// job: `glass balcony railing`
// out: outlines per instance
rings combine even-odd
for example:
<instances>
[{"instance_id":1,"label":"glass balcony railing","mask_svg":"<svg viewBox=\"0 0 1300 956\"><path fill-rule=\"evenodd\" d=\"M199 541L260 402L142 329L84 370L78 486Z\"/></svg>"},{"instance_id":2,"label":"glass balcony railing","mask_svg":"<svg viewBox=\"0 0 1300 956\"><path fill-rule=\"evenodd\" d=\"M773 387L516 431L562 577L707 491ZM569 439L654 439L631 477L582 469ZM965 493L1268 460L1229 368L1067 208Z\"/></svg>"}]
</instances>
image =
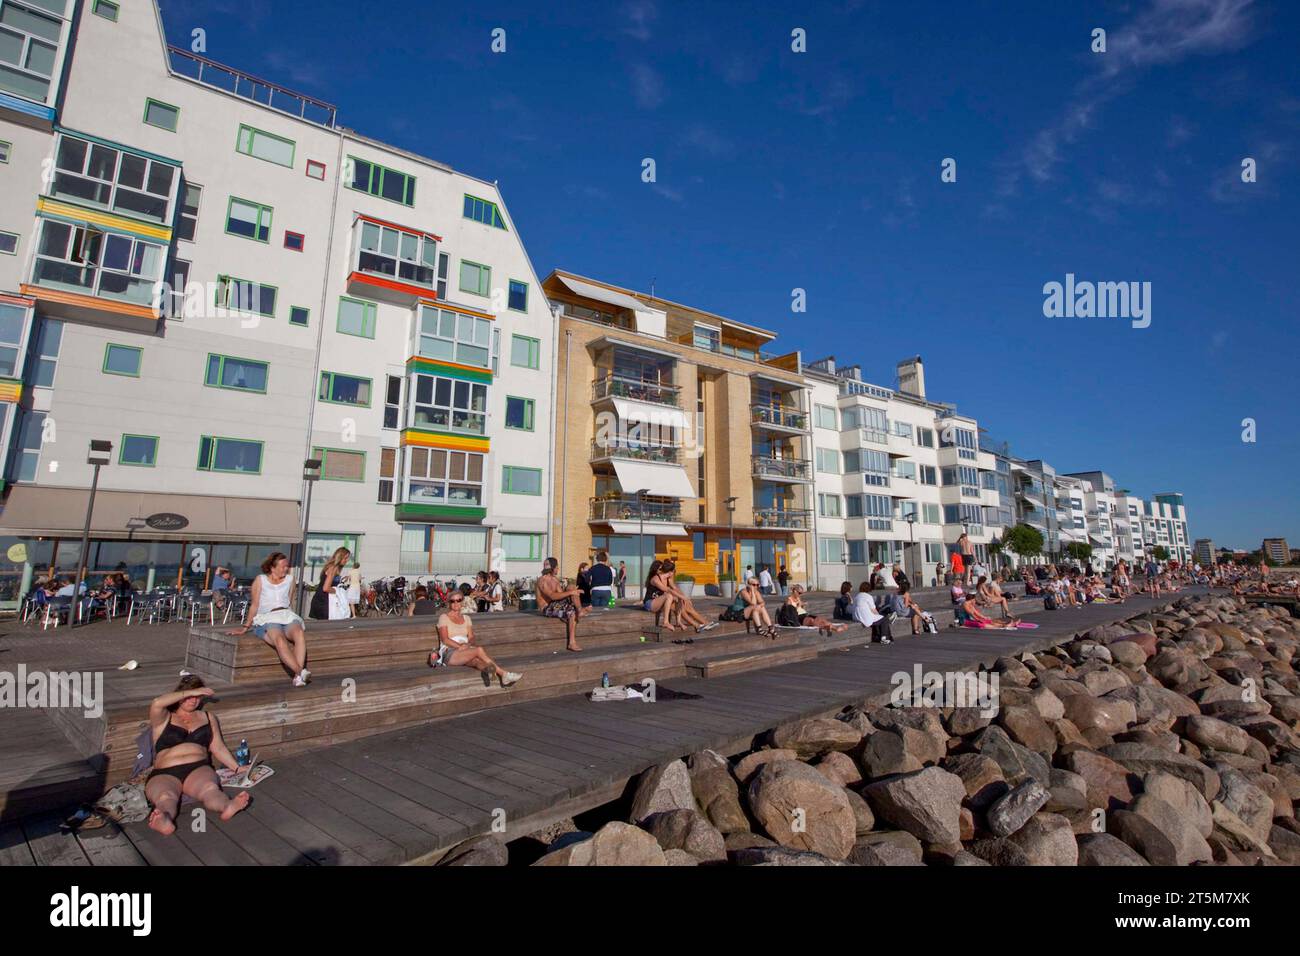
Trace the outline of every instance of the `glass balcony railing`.
<instances>
[{"instance_id":1,"label":"glass balcony railing","mask_svg":"<svg viewBox=\"0 0 1300 956\"><path fill-rule=\"evenodd\" d=\"M679 445L652 444L633 441L623 438L591 441L591 460L595 461L618 458L628 460L668 464L680 464L682 449Z\"/></svg>"},{"instance_id":2,"label":"glass balcony railing","mask_svg":"<svg viewBox=\"0 0 1300 956\"><path fill-rule=\"evenodd\" d=\"M807 480L811 475L811 462L805 459L779 458L755 455L752 458L752 473L754 477L763 478L781 478L793 480Z\"/></svg>"},{"instance_id":3,"label":"glass balcony railing","mask_svg":"<svg viewBox=\"0 0 1300 956\"><path fill-rule=\"evenodd\" d=\"M812 525L812 511L803 509L762 508L754 510L754 526L798 530L810 530Z\"/></svg>"},{"instance_id":4,"label":"glass balcony railing","mask_svg":"<svg viewBox=\"0 0 1300 956\"><path fill-rule=\"evenodd\" d=\"M589 521L613 521L680 522L681 517L680 501L675 499L669 500L616 495L604 497L594 497L590 499Z\"/></svg>"},{"instance_id":5,"label":"glass balcony railing","mask_svg":"<svg viewBox=\"0 0 1300 956\"><path fill-rule=\"evenodd\" d=\"M674 407L678 407L680 402L678 387L673 385L612 375L606 375L597 379L593 385L593 401L609 398L621 398Z\"/></svg>"},{"instance_id":6,"label":"glass balcony railing","mask_svg":"<svg viewBox=\"0 0 1300 956\"><path fill-rule=\"evenodd\" d=\"M808 419L806 414L797 410L764 405L751 405L751 421L755 423L782 428L804 431L808 429Z\"/></svg>"}]
</instances>

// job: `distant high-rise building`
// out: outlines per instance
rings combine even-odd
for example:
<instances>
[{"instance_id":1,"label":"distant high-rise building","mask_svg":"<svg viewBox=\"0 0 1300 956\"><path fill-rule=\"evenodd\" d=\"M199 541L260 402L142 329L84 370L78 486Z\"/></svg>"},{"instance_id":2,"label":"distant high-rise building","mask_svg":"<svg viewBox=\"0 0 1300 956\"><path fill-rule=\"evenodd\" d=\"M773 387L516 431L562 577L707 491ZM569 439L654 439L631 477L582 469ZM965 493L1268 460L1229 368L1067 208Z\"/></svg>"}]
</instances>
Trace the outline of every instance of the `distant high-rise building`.
<instances>
[{"instance_id":1,"label":"distant high-rise building","mask_svg":"<svg viewBox=\"0 0 1300 956\"><path fill-rule=\"evenodd\" d=\"M1290 557L1290 551L1285 538L1267 538L1263 540L1261 548L1264 554L1268 559L1276 564L1286 564Z\"/></svg>"},{"instance_id":2,"label":"distant high-rise building","mask_svg":"<svg viewBox=\"0 0 1300 956\"><path fill-rule=\"evenodd\" d=\"M1193 556L1196 561L1203 565L1208 565L1214 563L1215 551L1212 540L1208 538L1195 539L1193 550Z\"/></svg>"}]
</instances>

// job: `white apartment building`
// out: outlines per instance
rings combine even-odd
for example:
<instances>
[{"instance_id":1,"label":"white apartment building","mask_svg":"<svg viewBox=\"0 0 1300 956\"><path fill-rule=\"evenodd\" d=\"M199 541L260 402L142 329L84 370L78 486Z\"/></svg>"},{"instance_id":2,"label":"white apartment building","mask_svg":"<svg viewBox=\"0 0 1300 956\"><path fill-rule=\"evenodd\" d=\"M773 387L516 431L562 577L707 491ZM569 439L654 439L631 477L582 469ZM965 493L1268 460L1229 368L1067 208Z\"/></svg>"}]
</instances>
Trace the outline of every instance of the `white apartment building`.
<instances>
[{"instance_id":1,"label":"white apartment building","mask_svg":"<svg viewBox=\"0 0 1300 956\"><path fill-rule=\"evenodd\" d=\"M137 583L206 583L209 568L226 564L245 582L266 554L302 541L305 460L321 461L320 480L312 483L306 557L314 565L340 544L352 548L367 575L468 572L495 566L507 577L535 572L548 532L555 319L497 186L339 126L333 107L167 44L154 0L0 0L0 254L0 435L6 450L6 498L0 518L0 600L12 601L36 572L76 570L92 470L85 456L91 439L112 442L112 462L100 472L87 564L92 575L126 567ZM175 291L154 302L160 281Z\"/></svg>"},{"instance_id":2,"label":"white apartment building","mask_svg":"<svg viewBox=\"0 0 1300 956\"><path fill-rule=\"evenodd\" d=\"M964 528L980 560L989 565L988 545L1006 528L1009 515L999 492L999 479L1005 495L1006 481L993 454L979 448L979 423L925 397L923 364L918 356L898 364L899 389L887 388L862 381L859 367L837 368L833 357L806 365L803 372L811 387L816 502L817 582L834 591L843 579L860 584L875 563L900 564L918 587L938 580L937 565L948 563Z\"/></svg>"}]
</instances>

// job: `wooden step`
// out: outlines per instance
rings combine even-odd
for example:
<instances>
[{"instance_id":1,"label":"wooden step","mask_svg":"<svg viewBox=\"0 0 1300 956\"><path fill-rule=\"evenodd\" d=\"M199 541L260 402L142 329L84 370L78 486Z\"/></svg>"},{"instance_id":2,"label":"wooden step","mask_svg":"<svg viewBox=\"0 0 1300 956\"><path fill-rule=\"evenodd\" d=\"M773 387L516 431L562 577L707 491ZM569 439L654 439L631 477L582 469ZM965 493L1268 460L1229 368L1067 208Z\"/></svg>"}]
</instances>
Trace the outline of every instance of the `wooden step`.
<instances>
[{"instance_id":1,"label":"wooden step","mask_svg":"<svg viewBox=\"0 0 1300 956\"><path fill-rule=\"evenodd\" d=\"M750 650L714 656L694 657L685 661L688 675L694 677L713 678L785 664L814 659L820 651L814 646L797 645L762 651Z\"/></svg>"}]
</instances>

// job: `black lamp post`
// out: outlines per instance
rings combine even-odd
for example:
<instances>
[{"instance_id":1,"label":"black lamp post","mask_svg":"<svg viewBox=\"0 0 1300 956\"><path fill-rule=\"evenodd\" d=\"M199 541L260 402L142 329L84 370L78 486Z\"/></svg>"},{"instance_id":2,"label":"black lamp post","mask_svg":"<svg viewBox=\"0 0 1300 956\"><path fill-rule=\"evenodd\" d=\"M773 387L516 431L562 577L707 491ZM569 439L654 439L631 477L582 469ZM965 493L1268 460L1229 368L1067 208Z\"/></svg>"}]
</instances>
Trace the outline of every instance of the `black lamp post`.
<instances>
[{"instance_id":1,"label":"black lamp post","mask_svg":"<svg viewBox=\"0 0 1300 956\"><path fill-rule=\"evenodd\" d=\"M908 571L909 579L920 584L922 579L918 572L915 551L914 528L916 520L916 512L910 512L904 516L909 526L909 544Z\"/></svg>"},{"instance_id":2,"label":"black lamp post","mask_svg":"<svg viewBox=\"0 0 1300 956\"><path fill-rule=\"evenodd\" d=\"M650 490L643 488L637 490L639 525L638 548L638 561L641 584L640 597L644 600L645 577L644 552L644 528L645 496Z\"/></svg>"},{"instance_id":3,"label":"black lamp post","mask_svg":"<svg viewBox=\"0 0 1300 956\"><path fill-rule=\"evenodd\" d=\"M297 584L297 598L296 603L300 617L303 613L305 596L305 573L307 561L307 548L312 490L314 483L321 477L322 459L306 459L303 466L303 479L307 484L304 507L302 548L299 578Z\"/></svg>"},{"instance_id":4,"label":"black lamp post","mask_svg":"<svg viewBox=\"0 0 1300 956\"><path fill-rule=\"evenodd\" d=\"M112 442L105 440L90 440L87 463L94 467L81 546L78 571L73 590L73 599L77 607L77 620L80 621L83 615L84 602L82 600L81 591L86 570L91 524L100 468L111 462Z\"/></svg>"}]
</instances>

